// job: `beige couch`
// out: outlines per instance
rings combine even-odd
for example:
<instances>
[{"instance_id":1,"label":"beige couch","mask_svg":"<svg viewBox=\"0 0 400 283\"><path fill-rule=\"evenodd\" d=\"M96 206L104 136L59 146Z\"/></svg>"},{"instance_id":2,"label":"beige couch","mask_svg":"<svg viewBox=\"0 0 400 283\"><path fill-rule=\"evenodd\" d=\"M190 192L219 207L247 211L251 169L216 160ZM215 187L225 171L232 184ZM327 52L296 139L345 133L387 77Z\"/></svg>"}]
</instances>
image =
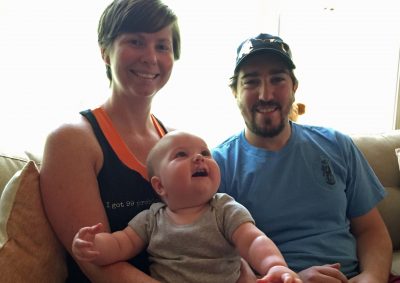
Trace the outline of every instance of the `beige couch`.
<instances>
[{"instance_id":1,"label":"beige couch","mask_svg":"<svg viewBox=\"0 0 400 283\"><path fill-rule=\"evenodd\" d=\"M1 195L0 208L0 282L62 282L67 274L63 258L64 254L49 225L42 208L39 190L38 166L40 166L40 158L28 153L16 153L4 152L0 151L0 191ZM400 274L400 176L399 165L395 150L400 147L400 130L380 134L362 135L352 135L353 140L364 154L378 177L387 190L388 196L379 204L379 208L387 225L393 242L394 252L392 271L396 274ZM14 174L20 170L19 176ZM8 181L7 189L3 189Z\"/></svg>"}]
</instances>

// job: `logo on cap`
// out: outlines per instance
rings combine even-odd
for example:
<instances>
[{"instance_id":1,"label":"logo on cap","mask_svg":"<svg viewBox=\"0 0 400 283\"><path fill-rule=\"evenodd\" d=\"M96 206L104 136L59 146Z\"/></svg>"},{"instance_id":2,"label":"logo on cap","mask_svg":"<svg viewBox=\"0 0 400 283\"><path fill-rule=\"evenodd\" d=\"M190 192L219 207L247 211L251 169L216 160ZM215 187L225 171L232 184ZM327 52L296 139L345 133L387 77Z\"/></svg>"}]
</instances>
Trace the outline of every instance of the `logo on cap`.
<instances>
[{"instance_id":1,"label":"logo on cap","mask_svg":"<svg viewBox=\"0 0 400 283\"><path fill-rule=\"evenodd\" d=\"M257 36L246 40L240 44L237 50L237 54L235 72L238 67L243 61L246 57L254 53L259 51L268 52L274 53L279 55L288 63L290 68L295 68L292 58L291 52L289 47L281 38L267 34L260 34Z\"/></svg>"}]
</instances>

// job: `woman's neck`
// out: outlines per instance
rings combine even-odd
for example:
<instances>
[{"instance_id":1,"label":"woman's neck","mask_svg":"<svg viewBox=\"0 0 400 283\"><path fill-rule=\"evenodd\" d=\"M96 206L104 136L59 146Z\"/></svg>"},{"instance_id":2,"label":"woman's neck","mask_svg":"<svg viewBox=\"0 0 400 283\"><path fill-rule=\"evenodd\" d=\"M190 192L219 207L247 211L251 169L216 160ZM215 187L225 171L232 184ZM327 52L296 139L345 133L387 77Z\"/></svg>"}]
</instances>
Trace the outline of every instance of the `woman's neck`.
<instances>
[{"instance_id":1,"label":"woman's neck","mask_svg":"<svg viewBox=\"0 0 400 283\"><path fill-rule=\"evenodd\" d=\"M130 131L135 128L135 132L144 134L150 130L152 131L154 127L150 117L151 111L151 103L126 103L115 100L117 99L110 98L101 106L106 112L112 121L115 126L118 130L123 132L127 130Z\"/></svg>"}]
</instances>

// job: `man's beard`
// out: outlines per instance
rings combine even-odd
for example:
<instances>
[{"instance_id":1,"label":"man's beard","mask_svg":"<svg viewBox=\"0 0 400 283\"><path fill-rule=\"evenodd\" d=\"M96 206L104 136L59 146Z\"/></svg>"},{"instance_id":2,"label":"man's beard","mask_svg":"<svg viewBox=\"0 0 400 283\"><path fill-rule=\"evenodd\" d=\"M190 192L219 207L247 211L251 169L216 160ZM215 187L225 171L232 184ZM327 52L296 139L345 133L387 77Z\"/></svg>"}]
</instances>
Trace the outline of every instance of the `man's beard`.
<instances>
[{"instance_id":1,"label":"man's beard","mask_svg":"<svg viewBox=\"0 0 400 283\"><path fill-rule=\"evenodd\" d=\"M278 103L272 102L266 102L260 101L254 105L251 109L251 121L245 121L246 125L251 132L256 135L265 138L270 138L278 136L282 132L285 127L287 121L287 117L288 113L282 113L282 107ZM257 107L261 105L264 106L276 107L278 111L281 110L280 115L280 120L278 125L273 126L273 122L271 118L265 117L261 125L257 124L256 119L257 111ZM241 104L240 106L241 110L243 111ZM284 115L284 114L286 115L286 120Z\"/></svg>"},{"instance_id":2,"label":"man's beard","mask_svg":"<svg viewBox=\"0 0 400 283\"><path fill-rule=\"evenodd\" d=\"M270 118L265 118L262 126L257 125L256 121L255 120L255 114L256 113L252 112L252 117L251 121L247 122L246 121L246 125L252 133L253 132L255 135L266 138L271 138L277 136L282 132L285 127L285 125L283 117L281 117L280 123L276 126L272 126L272 122Z\"/></svg>"}]
</instances>

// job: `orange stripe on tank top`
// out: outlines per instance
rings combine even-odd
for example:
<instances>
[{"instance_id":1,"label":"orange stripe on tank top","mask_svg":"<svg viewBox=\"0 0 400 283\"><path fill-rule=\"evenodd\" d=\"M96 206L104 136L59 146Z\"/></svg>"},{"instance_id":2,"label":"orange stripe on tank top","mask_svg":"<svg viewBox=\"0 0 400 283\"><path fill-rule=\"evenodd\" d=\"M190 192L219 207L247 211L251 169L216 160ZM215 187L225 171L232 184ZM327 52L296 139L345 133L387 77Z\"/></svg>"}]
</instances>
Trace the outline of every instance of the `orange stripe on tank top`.
<instances>
[{"instance_id":1,"label":"orange stripe on tank top","mask_svg":"<svg viewBox=\"0 0 400 283\"><path fill-rule=\"evenodd\" d=\"M147 168L140 162L139 162L135 156L130 150L117 131L113 125L111 120L107 113L100 107L92 110L92 112L96 119L101 129L107 140L119 158L127 167L140 173L143 178L147 179ZM153 115L151 115L152 122L160 137L164 136L165 134L164 130Z\"/></svg>"}]
</instances>

